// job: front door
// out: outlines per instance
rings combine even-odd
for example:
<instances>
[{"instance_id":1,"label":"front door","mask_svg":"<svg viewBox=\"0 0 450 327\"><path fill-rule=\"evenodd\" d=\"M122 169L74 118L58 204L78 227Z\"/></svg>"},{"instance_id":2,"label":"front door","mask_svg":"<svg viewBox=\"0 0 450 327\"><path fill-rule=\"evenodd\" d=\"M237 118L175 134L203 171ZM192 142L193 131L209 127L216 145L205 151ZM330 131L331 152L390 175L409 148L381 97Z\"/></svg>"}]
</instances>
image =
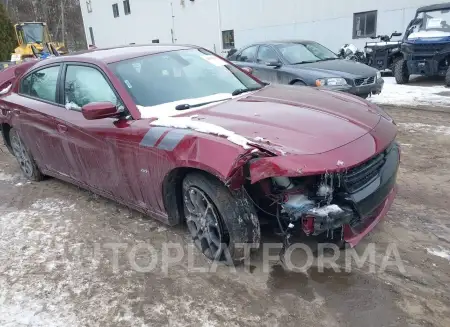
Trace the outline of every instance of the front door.
<instances>
[{"instance_id":1,"label":"front door","mask_svg":"<svg viewBox=\"0 0 450 327\"><path fill-rule=\"evenodd\" d=\"M253 69L254 75L264 82L271 83L275 84L280 82L278 77L279 71L279 67L271 65L280 61L281 62L277 53L271 46L261 45L258 50L255 68Z\"/></svg>"},{"instance_id":2,"label":"front door","mask_svg":"<svg viewBox=\"0 0 450 327\"><path fill-rule=\"evenodd\" d=\"M137 180L141 174L133 167L139 167L138 158L138 143L134 139L142 139L142 128L137 127L137 121L121 119L109 118L94 120L86 120L81 112L81 107L91 102L110 102L117 105L118 110L126 111L121 100L112 84L104 73L95 66L75 63L65 65L62 81L64 85L64 102L67 109L66 112L57 117L58 123L66 127L66 135L68 142L66 149L66 154L72 168L70 172L71 177L85 184L90 188L98 191L119 201L136 206L149 211L158 211L159 205L156 200L143 194L143 184L150 182Z\"/></svg>"},{"instance_id":3,"label":"front door","mask_svg":"<svg viewBox=\"0 0 450 327\"><path fill-rule=\"evenodd\" d=\"M256 56L258 48L258 45L254 45L244 49L240 52L232 56L233 57L235 58L231 60L237 65L241 67L246 67L251 68L253 71L257 65L256 64ZM252 74L256 76L253 72Z\"/></svg>"}]
</instances>

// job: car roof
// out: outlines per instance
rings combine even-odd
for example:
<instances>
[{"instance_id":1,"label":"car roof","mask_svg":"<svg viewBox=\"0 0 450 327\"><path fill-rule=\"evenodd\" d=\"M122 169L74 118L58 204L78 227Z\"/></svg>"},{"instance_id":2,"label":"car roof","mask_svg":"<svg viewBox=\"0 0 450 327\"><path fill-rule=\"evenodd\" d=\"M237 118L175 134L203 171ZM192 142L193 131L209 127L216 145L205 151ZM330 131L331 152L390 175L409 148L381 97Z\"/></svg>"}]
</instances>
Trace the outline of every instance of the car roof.
<instances>
[{"instance_id":1,"label":"car roof","mask_svg":"<svg viewBox=\"0 0 450 327\"><path fill-rule=\"evenodd\" d=\"M107 48L101 48L83 51L62 56L49 58L41 61L42 63L52 61L58 62L61 61L69 61L73 60L75 61L96 62L100 61L106 64L148 55L173 51L199 48L191 45L155 44L150 45L129 45Z\"/></svg>"},{"instance_id":2,"label":"car roof","mask_svg":"<svg viewBox=\"0 0 450 327\"><path fill-rule=\"evenodd\" d=\"M450 2L448 2L446 3L436 4L432 5L424 6L417 9L417 13L422 12L437 10L450 9Z\"/></svg>"}]
</instances>

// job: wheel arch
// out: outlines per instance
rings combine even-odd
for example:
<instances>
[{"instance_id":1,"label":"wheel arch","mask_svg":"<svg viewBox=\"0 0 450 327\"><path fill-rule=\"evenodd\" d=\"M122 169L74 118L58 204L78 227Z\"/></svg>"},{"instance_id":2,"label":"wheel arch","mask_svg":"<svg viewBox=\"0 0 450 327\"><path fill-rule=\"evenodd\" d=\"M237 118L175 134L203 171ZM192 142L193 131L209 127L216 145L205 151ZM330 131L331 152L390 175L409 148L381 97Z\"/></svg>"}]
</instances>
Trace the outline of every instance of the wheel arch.
<instances>
[{"instance_id":1,"label":"wheel arch","mask_svg":"<svg viewBox=\"0 0 450 327\"><path fill-rule=\"evenodd\" d=\"M168 221L169 225L177 225L183 223L183 218L181 214L183 207L182 186L183 178L190 173L196 172L207 175L217 180L226 185L225 180L220 176L212 171L213 170L191 167L177 167L168 172L165 177L162 184L162 193L163 203L168 216Z\"/></svg>"},{"instance_id":2,"label":"wheel arch","mask_svg":"<svg viewBox=\"0 0 450 327\"><path fill-rule=\"evenodd\" d=\"M398 60L404 59L403 54L401 52L397 52L395 53L390 56L389 55L388 61L388 65L393 65Z\"/></svg>"},{"instance_id":3,"label":"wheel arch","mask_svg":"<svg viewBox=\"0 0 450 327\"><path fill-rule=\"evenodd\" d=\"M12 128L12 126L7 123L3 123L0 125L1 127L1 132L4 144L7 147L11 154L13 154L13 153L10 140L10 131Z\"/></svg>"},{"instance_id":4,"label":"wheel arch","mask_svg":"<svg viewBox=\"0 0 450 327\"><path fill-rule=\"evenodd\" d=\"M293 85L297 82L299 82L304 83L307 87L307 84L303 79L299 78L295 78L289 82L289 85Z\"/></svg>"}]
</instances>

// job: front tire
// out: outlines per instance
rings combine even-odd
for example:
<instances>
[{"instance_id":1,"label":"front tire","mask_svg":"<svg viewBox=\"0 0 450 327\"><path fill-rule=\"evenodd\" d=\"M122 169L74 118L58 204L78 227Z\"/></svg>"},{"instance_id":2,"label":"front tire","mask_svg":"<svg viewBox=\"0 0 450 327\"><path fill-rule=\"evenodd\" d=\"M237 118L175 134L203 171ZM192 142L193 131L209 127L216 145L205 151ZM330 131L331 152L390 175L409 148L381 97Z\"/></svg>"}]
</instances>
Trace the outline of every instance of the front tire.
<instances>
[{"instance_id":1,"label":"front tire","mask_svg":"<svg viewBox=\"0 0 450 327\"><path fill-rule=\"evenodd\" d=\"M405 59L401 59L396 62L394 70L394 74L395 78L397 84L407 84L409 81L410 75L407 67L407 63Z\"/></svg>"},{"instance_id":2,"label":"front tire","mask_svg":"<svg viewBox=\"0 0 450 327\"><path fill-rule=\"evenodd\" d=\"M228 188L215 178L201 173L189 173L183 181L183 192L184 214L188 228L195 245L208 259L223 262L227 264L239 264L250 255L250 251L245 251L243 246L252 244L252 248L258 248L260 241L260 225L254 208L245 194L240 193L232 194Z\"/></svg>"},{"instance_id":3,"label":"front tire","mask_svg":"<svg viewBox=\"0 0 450 327\"><path fill-rule=\"evenodd\" d=\"M395 76L395 69L396 65L399 60L402 60L401 57L395 57L392 62L390 66L387 68L390 69L393 76Z\"/></svg>"},{"instance_id":4,"label":"front tire","mask_svg":"<svg viewBox=\"0 0 450 327\"><path fill-rule=\"evenodd\" d=\"M34 181L39 181L43 180L43 175L38 168L34 159L31 153L22 140L18 132L12 127L9 132L9 138L12 149L15 156L20 166L22 172L27 179Z\"/></svg>"}]
</instances>

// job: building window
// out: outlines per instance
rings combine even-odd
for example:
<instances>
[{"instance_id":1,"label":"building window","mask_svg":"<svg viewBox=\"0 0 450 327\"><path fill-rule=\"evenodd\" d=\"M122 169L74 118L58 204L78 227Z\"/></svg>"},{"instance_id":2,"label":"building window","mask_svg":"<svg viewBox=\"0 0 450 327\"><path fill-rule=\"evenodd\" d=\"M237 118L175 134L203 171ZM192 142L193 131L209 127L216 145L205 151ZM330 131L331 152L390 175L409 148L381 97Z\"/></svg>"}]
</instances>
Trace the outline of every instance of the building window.
<instances>
[{"instance_id":1,"label":"building window","mask_svg":"<svg viewBox=\"0 0 450 327\"><path fill-rule=\"evenodd\" d=\"M125 15L129 15L131 12L129 0L124 0L123 3L124 9L124 13Z\"/></svg>"},{"instance_id":2,"label":"building window","mask_svg":"<svg viewBox=\"0 0 450 327\"><path fill-rule=\"evenodd\" d=\"M223 49L230 49L234 48L235 45L234 40L234 30L225 30L227 31L222 31L222 37Z\"/></svg>"},{"instance_id":3,"label":"building window","mask_svg":"<svg viewBox=\"0 0 450 327\"><path fill-rule=\"evenodd\" d=\"M95 45L95 41L94 37L93 28L91 27L89 27L89 31L91 40L91 45L95 46L93 45Z\"/></svg>"},{"instance_id":4,"label":"building window","mask_svg":"<svg viewBox=\"0 0 450 327\"><path fill-rule=\"evenodd\" d=\"M353 39L361 38L365 38L373 36L376 36L377 15L377 11L368 11L370 12L355 13L353 23Z\"/></svg>"},{"instance_id":5,"label":"building window","mask_svg":"<svg viewBox=\"0 0 450 327\"><path fill-rule=\"evenodd\" d=\"M116 3L112 5L113 13L114 18L120 17L119 16L119 11L118 4Z\"/></svg>"},{"instance_id":6,"label":"building window","mask_svg":"<svg viewBox=\"0 0 450 327\"><path fill-rule=\"evenodd\" d=\"M92 11L92 7L91 0L87 0L86 3L88 13L91 13Z\"/></svg>"}]
</instances>

